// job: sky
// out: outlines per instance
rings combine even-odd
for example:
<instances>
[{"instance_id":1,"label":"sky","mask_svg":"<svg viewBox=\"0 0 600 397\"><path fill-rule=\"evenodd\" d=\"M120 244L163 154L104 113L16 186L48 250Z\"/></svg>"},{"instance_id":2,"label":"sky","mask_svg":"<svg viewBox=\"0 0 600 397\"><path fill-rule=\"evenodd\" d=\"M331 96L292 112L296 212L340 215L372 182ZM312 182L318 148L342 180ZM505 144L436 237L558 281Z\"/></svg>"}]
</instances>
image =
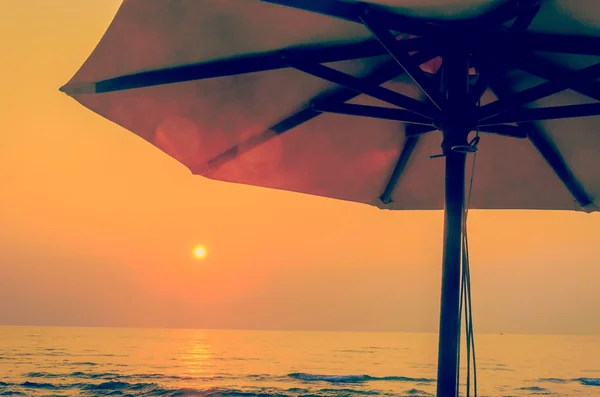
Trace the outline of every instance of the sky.
<instances>
[{"instance_id":1,"label":"sky","mask_svg":"<svg viewBox=\"0 0 600 397\"><path fill-rule=\"evenodd\" d=\"M124 129L96 115L57 90L78 70L100 39L120 4L119 0L86 1L0 0L0 48L3 58L0 69L3 91L0 100L2 139L0 146L0 325L50 325L434 332L438 329L443 215L439 212L391 212L347 202L214 181L191 175L185 167ZM600 245L598 241L600 214L521 211L471 211L469 220L475 331L485 333L600 333ZM209 255L199 262L192 252L197 244L205 246Z\"/></svg>"}]
</instances>

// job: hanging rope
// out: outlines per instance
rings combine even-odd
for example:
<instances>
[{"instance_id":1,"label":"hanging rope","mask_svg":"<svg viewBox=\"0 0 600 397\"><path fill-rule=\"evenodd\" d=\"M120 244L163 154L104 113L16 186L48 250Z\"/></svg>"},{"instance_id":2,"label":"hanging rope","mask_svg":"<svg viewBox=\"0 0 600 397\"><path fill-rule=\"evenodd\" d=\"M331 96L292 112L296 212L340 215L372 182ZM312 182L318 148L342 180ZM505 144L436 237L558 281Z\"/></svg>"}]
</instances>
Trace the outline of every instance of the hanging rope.
<instances>
[{"instance_id":1,"label":"hanging rope","mask_svg":"<svg viewBox=\"0 0 600 397\"><path fill-rule=\"evenodd\" d=\"M479 134L479 128L477 128L475 138L470 142L468 146L473 148L467 152L473 153L473 158L468 192L465 205L465 211L463 219L462 260L462 275L460 293L459 318L461 317L464 307L465 319L465 330L466 340L467 362L466 387L466 397L470 397L471 385L471 374L473 379L473 396L477 397L477 378L475 348L475 344L473 328L471 286L470 277L469 252L467 226L467 220L473 185L477 155L477 145L480 139ZM459 356L459 364L460 362L460 354Z\"/></svg>"}]
</instances>

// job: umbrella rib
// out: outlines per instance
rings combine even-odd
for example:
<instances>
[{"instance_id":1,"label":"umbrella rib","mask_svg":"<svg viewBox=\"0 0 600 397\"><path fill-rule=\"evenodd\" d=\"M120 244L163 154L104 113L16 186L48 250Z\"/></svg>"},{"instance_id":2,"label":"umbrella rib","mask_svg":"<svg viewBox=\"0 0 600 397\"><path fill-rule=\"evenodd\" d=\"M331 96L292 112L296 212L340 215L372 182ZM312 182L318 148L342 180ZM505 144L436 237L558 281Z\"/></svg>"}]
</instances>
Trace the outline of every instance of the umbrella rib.
<instances>
[{"instance_id":1,"label":"umbrella rib","mask_svg":"<svg viewBox=\"0 0 600 397\"><path fill-rule=\"evenodd\" d=\"M207 163L208 167L208 172L214 170L245 152L263 143L323 114L309 107L295 113L272 126L255 137L250 138L249 140L233 146L209 160ZM393 61L389 61L375 69L362 79L371 84L381 84L394 78L405 72ZM361 95L355 91L342 87L338 87L332 91L321 94L312 99L309 103L343 103ZM413 59L420 64L425 63L432 59L436 56L432 50L425 50L412 55ZM202 173L207 172L204 169Z\"/></svg>"},{"instance_id":2,"label":"umbrella rib","mask_svg":"<svg viewBox=\"0 0 600 397\"><path fill-rule=\"evenodd\" d=\"M316 110L322 112L365 117L402 122L409 124L415 124L429 126L433 126L433 120L413 112L401 109L397 109L382 107L362 105L341 103L342 104L324 104L316 102L311 106Z\"/></svg>"},{"instance_id":3,"label":"umbrella rib","mask_svg":"<svg viewBox=\"0 0 600 397\"><path fill-rule=\"evenodd\" d=\"M391 197L398 183L400 178L404 172L407 165L419 141L419 136L407 136L404 141L404 143L398 159L395 165L391 175L382 194L379 198L383 204L390 204L392 201Z\"/></svg>"},{"instance_id":4,"label":"umbrella rib","mask_svg":"<svg viewBox=\"0 0 600 397\"><path fill-rule=\"evenodd\" d=\"M593 211L595 206L594 202L588 194L583 186L575 176L566 163L560 152L552 141L533 123L519 123L519 126L527 131L527 136L532 143L540 153L566 187L582 209L589 211Z\"/></svg>"},{"instance_id":5,"label":"umbrella rib","mask_svg":"<svg viewBox=\"0 0 600 397\"><path fill-rule=\"evenodd\" d=\"M517 125L526 132L527 137L554 172L582 209L586 211L591 211L595 210L595 203L588 194L583 186L578 180L566 163L558 148L536 124L532 122L517 123ZM499 82L494 83L491 88L498 98L505 98L514 95L510 90L507 81Z\"/></svg>"},{"instance_id":6,"label":"umbrella rib","mask_svg":"<svg viewBox=\"0 0 600 397\"><path fill-rule=\"evenodd\" d=\"M531 54L524 54L512 60L516 67L528 73L550 81L565 79L572 71L562 66L544 58ZM600 83L596 81L581 82L579 81L573 81L568 88L581 94L600 101Z\"/></svg>"},{"instance_id":7,"label":"umbrella rib","mask_svg":"<svg viewBox=\"0 0 600 397\"><path fill-rule=\"evenodd\" d=\"M372 14L369 7L365 7L364 12L360 17L363 23L380 42L383 46L413 80L431 101L437 109L442 110L444 106L445 101L440 92L434 88L429 77L420 68L418 64L414 63L408 52L401 48L400 43L388 29L379 25L378 21Z\"/></svg>"},{"instance_id":8,"label":"umbrella rib","mask_svg":"<svg viewBox=\"0 0 600 397\"><path fill-rule=\"evenodd\" d=\"M319 116L323 114L310 107L307 107L275 124L260 134L258 138L251 138L253 144L249 145L246 141L238 145L235 145L211 159L207 162L208 166L208 170L215 170L221 166L247 151L263 143ZM389 62L372 71L364 80L378 84L385 82L403 73L403 71L393 62ZM314 98L313 101L318 101L322 103L342 103L361 95L355 91L342 87L338 87L332 91L321 94ZM422 59L430 59L426 54L418 53L422 55Z\"/></svg>"},{"instance_id":9,"label":"umbrella rib","mask_svg":"<svg viewBox=\"0 0 600 397\"><path fill-rule=\"evenodd\" d=\"M434 109L426 104L415 99L375 84L371 84L361 79L320 64L296 63L291 66L308 74L309 74L343 86L369 96L411 111L424 116L432 116Z\"/></svg>"},{"instance_id":10,"label":"umbrella rib","mask_svg":"<svg viewBox=\"0 0 600 397\"><path fill-rule=\"evenodd\" d=\"M91 83L69 84L61 88L61 91L71 94L103 93L204 79L286 68L289 67L289 63L299 61L324 63L386 55L387 51L383 48L377 40L372 39L359 42L330 45L309 46L288 48L264 53L252 54L169 68L146 71L117 77ZM402 40L402 45L410 51L422 49L422 39L412 39Z\"/></svg>"},{"instance_id":11,"label":"umbrella rib","mask_svg":"<svg viewBox=\"0 0 600 397\"><path fill-rule=\"evenodd\" d=\"M558 119L584 117L596 116L600 115L600 103L594 103L590 104L584 104L538 108L520 109L492 117L485 120L479 125L483 126L522 122L527 122Z\"/></svg>"},{"instance_id":12,"label":"umbrella rib","mask_svg":"<svg viewBox=\"0 0 600 397\"><path fill-rule=\"evenodd\" d=\"M600 62L589 67L570 73L562 78L546 82L520 92L510 98L500 99L496 101L479 108L479 116L480 122L495 116L520 107L531 102L544 98L565 90L574 84L582 83L588 80L596 78L600 75Z\"/></svg>"},{"instance_id":13,"label":"umbrella rib","mask_svg":"<svg viewBox=\"0 0 600 397\"><path fill-rule=\"evenodd\" d=\"M488 88L491 81L504 69L506 62L506 58L504 57L499 60L497 59L492 66L488 62L482 70L479 67L479 78L472 88L471 93L472 103L477 103ZM523 13L518 16L508 30L515 33L526 31L537 15L540 9L540 5L529 8ZM515 36L511 39L505 40L496 52L500 52L504 55L511 52L515 44L517 41Z\"/></svg>"}]
</instances>

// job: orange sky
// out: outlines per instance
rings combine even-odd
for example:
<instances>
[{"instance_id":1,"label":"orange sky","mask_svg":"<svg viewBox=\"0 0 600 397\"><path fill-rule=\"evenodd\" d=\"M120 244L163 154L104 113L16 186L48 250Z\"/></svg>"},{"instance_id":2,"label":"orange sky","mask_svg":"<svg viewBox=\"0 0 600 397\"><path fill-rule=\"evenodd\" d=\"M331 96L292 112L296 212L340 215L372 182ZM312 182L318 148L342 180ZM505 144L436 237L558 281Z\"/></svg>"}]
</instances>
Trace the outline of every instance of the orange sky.
<instances>
[{"instance_id":1,"label":"orange sky","mask_svg":"<svg viewBox=\"0 0 600 397\"><path fill-rule=\"evenodd\" d=\"M0 324L124 325L131 326L436 331L439 305L442 217L440 212L392 213L361 205L219 182L192 176L186 168L134 135L91 112L58 91L86 59L112 19L120 0L3 1L0 22L1 71L3 91L0 101L3 137L0 147L0 255ZM475 326L479 332L568 333L600 333L600 243L600 216L575 213L473 211L470 216L470 228ZM192 249L197 243L206 245L209 257L200 262L192 260Z\"/></svg>"}]
</instances>

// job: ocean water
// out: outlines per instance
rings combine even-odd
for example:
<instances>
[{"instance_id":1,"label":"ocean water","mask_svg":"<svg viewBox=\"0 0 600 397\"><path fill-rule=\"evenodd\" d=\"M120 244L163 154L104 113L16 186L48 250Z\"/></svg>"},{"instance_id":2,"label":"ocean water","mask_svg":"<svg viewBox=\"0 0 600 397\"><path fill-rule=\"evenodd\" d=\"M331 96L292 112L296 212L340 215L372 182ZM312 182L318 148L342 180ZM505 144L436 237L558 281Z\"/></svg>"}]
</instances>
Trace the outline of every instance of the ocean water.
<instances>
[{"instance_id":1,"label":"ocean water","mask_svg":"<svg viewBox=\"0 0 600 397\"><path fill-rule=\"evenodd\" d=\"M267 397L412 396L429 396L435 393L437 335L431 334L302 332L125 329L109 328L0 327L0 396L18 395L31 396L203 396ZM476 340L478 357L478 383L480 396L600 396L600 336L478 335Z\"/></svg>"}]
</instances>

